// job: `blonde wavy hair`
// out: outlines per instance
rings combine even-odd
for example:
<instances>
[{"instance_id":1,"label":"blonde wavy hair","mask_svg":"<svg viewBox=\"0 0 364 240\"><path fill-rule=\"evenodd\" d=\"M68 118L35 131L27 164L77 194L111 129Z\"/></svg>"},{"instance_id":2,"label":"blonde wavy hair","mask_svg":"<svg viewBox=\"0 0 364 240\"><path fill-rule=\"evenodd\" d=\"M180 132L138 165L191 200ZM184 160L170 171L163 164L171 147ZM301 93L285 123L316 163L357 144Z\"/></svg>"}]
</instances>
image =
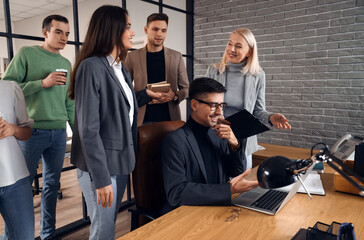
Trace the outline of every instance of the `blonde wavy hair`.
<instances>
[{"instance_id":1,"label":"blonde wavy hair","mask_svg":"<svg viewBox=\"0 0 364 240\"><path fill-rule=\"evenodd\" d=\"M249 46L251 53L249 57L247 57L247 63L243 68L241 72L244 74L248 73L248 72L253 75L257 75L260 73L261 69L258 58L258 52L256 40L252 32L247 28L240 28L235 30L229 35L237 33L241 35L247 42ZM219 71L220 75L221 74L225 71L227 66L228 66L227 60L227 56L226 49L220 62L214 65Z\"/></svg>"}]
</instances>

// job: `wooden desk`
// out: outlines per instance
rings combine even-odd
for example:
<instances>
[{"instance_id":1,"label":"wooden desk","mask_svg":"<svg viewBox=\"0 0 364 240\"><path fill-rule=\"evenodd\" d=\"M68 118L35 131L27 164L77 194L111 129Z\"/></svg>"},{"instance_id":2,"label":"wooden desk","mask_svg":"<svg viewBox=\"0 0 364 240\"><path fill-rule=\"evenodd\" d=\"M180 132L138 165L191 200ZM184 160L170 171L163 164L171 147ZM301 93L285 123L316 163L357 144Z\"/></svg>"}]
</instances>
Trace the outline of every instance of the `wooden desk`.
<instances>
[{"instance_id":1,"label":"wooden desk","mask_svg":"<svg viewBox=\"0 0 364 240\"><path fill-rule=\"evenodd\" d=\"M357 239L364 239L364 199L361 197L333 191L333 171L328 166L325 170L326 173L322 175L323 185L326 192L326 196L321 196L313 195L313 199L309 200L307 194L296 194L282 209L276 216L272 216L242 208L239 219L231 222L225 222L225 219L232 214L230 209L237 208L230 206L214 207L182 206L167 214L145 225L134 231L123 236L118 240L131 239L154 239L158 240L163 239L214 239L218 240L225 239L258 239L287 240L291 239L300 228L305 228L312 227L318 221L329 224L333 221L340 222L352 222L355 227L355 231Z\"/></svg>"},{"instance_id":2,"label":"wooden desk","mask_svg":"<svg viewBox=\"0 0 364 240\"><path fill-rule=\"evenodd\" d=\"M253 167L260 165L266 158L274 156L283 156L292 159L303 159L311 157L310 153L310 149L309 149L287 146L276 145L263 143L259 143L259 145L264 147L265 149L264 150L260 150L254 153L252 159L253 163ZM318 150L315 150L314 153L318 153Z\"/></svg>"}]
</instances>

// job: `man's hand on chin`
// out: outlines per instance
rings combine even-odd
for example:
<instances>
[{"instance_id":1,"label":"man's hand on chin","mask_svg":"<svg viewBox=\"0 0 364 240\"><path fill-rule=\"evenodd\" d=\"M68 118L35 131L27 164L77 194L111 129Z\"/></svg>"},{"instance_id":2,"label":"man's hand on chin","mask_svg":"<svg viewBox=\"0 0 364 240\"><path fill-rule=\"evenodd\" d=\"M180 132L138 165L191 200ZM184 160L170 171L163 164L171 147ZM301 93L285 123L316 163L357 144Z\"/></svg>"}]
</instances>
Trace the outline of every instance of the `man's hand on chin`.
<instances>
[{"instance_id":1,"label":"man's hand on chin","mask_svg":"<svg viewBox=\"0 0 364 240\"><path fill-rule=\"evenodd\" d=\"M240 149L240 144L238 140L235 136L230 126L230 122L225 119L222 117L221 116L218 120L218 124L217 124L211 128L214 130L216 130L216 133L218 137L223 139L227 139L228 142L230 147L233 151L236 151Z\"/></svg>"}]
</instances>

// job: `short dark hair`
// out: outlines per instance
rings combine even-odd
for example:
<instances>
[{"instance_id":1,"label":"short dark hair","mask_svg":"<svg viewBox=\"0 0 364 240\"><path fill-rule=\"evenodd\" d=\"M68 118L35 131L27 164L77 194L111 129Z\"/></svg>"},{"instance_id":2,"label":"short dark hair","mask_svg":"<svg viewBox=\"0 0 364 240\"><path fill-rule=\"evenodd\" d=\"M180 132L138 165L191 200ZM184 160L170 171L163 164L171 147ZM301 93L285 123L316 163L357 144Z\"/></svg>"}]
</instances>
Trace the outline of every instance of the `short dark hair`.
<instances>
[{"instance_id":1,"label":"short dark hair","mask_svg":"<svg viewBox=\"0 0 364 240\"><path fill-rule=\"evenodd\" d=\"M165 21L167 24L168 26L168 22L169 18L166 14L162 13L154 13L150 15L149 15L147 19L147 26L148 26L150 22L157 21Z\"/></svg>"},{"instance_id":2,"label":"short dark hair","mask_svg":"<svg viewBox=\"0 0 364 240\"><path fill-rule=\"evenodd\" d=\"M63 22L68 24L69 23L67 18L63 16L59 15L52 15L48 16L44 19L42 24L42 28L47 29L45 30L50 31L51 25L52 20Z\"/></svg>"},{"instance_id":3,"label":"short dark hair","mask_svg":"<svg viewBox=\"0 0 364 240\"><path fill-rule=\"evenodd\" d=\"M197 78L193 81L192 82L189 87L189 99L194 99L198 98L202 95L208 93L225 93L226 89L222 84L215 80L207 77L200 77L202 78Z\"/></svg>"}]
</instances>

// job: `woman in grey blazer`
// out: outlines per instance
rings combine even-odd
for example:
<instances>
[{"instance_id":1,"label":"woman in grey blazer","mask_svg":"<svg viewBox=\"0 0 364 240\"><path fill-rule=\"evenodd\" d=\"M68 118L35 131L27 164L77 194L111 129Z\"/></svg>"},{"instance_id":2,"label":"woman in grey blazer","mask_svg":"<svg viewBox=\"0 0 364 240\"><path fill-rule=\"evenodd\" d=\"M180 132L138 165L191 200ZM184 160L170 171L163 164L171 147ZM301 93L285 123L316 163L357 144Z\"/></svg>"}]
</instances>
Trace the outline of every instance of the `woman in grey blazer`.
<instances>
[{"instance_id":1,"label":"woman in grey blazer","mask_svg":"<svg viewBox=\"0 0 364 240\"><path fill-rule=\"evenodd\" d=\"M246 109L264 123L273 125L279 129L292 129L287 119L281 114L267 112L265 108L265 74L259 65L257 45L254 35L248 28L239 28L232 32L223 56L221 62L209 67L205 76L215 79L224 85L227 89L224 100L228 105L223 115L227 117L236 113L243 109ZM247 168L252 168L252 154L258 150L257 137L253 136L247 139L245 147L245 152L247 156Z\"/></svg>"},{"instance_id":2,"label":"woman in grey blazer","mask_svg":"<svg viewBox=\"0 0 364 240\"><path fill-rule=\"evenodd\" d=\"M77 166L79 183L85 198L91 220L90 239L114 239L115 227L115 222L126 184L128 174L134 169L135 161L137 130L137 103L144 104L152 100L145 90L135 94L129 74L123 66L122 62L132 45L132 39L135 33L131 28L131 24L126 10L117 6L104 5L97 9L92 15L84 43L78 56L72 73L69 94L70 98L75 99L75 119L71 155L71 163Z\"/></svg>"}]
</instances>

